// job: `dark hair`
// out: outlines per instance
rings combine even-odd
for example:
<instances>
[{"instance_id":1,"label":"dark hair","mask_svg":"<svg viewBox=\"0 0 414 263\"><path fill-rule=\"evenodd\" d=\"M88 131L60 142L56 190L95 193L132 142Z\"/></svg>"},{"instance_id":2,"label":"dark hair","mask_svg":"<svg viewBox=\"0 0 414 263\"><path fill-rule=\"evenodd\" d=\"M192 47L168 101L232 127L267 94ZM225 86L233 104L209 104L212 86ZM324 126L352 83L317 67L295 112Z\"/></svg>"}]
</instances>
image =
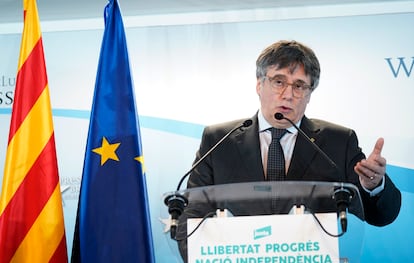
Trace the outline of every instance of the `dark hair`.
<instances>
[{"instance_id":1,"label":"dark hair","mask_svg":"<svg viewBox=\"0 0 414 263\"><path fill-rule=\"evenodd\" d=\"M300 64L304 66L305 73L310 76L312 89L316 88L319 82L320 74L320 64L313 50L306 46L296 41L289 41L283 40L275 43L266 48L259 56L256 62L256 77L261 78L265 77L270 66L276 66L278 69L288 67L292 67L294 68Z\"/></svg>"}]
</instances>

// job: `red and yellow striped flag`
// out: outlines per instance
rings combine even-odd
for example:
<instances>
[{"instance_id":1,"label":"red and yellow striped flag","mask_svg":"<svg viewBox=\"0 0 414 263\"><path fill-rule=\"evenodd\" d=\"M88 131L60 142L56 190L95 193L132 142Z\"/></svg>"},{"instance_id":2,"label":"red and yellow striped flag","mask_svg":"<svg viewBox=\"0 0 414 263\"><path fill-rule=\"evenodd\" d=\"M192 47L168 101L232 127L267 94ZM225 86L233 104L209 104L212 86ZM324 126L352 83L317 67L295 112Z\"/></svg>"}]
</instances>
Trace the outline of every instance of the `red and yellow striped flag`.
<instances>
[{"instance_id":1,"label":"red and yellow striped flag","mask_svg":"<svg viewBox=\"0 0 414 263\"><path fill-rule=\"evenodd\" d=\"M58 171L51 106L39 19L35 0L24 0L24 23L13 107L12 112L0 202L0 262L68 262L67 251L63 217L63 213Z\"/></svg>"}]
</instances>

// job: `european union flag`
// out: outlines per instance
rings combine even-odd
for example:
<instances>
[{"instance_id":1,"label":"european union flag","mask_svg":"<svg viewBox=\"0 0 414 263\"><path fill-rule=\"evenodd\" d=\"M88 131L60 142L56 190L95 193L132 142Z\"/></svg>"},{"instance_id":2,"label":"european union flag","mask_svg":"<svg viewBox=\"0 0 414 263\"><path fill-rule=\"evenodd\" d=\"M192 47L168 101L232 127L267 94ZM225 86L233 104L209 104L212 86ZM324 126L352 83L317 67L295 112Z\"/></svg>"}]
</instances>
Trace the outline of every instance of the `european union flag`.
<instances>
[{"instance_id":1,"label":"european union flag","mask_svg":"<svg viewBox=\"0 0 414 263\"><path fill-rule=\"evenodd\" d=\"M124 28L121 13L116 0L111 0L105 9L105 27L98 68L89 128L75 230L72 254L72 262L154 262L154 256L144 167L139 124L134 95Z\"/></svg>"}]
</instances>

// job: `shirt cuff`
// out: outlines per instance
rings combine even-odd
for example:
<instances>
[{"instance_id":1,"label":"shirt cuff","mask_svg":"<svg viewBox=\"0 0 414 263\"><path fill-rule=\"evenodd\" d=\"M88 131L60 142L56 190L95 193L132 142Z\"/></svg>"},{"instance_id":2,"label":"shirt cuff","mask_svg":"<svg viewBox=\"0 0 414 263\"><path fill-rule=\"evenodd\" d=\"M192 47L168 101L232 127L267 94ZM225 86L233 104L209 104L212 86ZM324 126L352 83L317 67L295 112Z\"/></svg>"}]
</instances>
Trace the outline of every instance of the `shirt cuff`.
<instances>
[{"instance_id":1,"label":"shirt cuff","mask_svg":"<svg viewBox=\"0 0 414 263\"><path fill-rule=\"evenodd\" d=\"M378 195L383 189L384 191L385 185L385 176L383 176L381 184L372 190L366 189L366 188L362 186L362 187L366 192L370 194L371 197Z\"/></svg>"}]
</instances>

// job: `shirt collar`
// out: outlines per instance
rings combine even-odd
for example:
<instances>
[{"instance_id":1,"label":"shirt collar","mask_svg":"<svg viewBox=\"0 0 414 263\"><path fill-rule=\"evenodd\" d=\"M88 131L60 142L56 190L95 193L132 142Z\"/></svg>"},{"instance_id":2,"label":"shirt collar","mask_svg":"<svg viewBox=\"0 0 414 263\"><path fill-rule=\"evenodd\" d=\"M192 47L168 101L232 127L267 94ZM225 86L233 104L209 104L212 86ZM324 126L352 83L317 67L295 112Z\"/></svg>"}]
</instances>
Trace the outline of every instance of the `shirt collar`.
<instances>
[{"instance_id":1,"label":"shirt collar","mask_svg":"<svg viewBox=\"0 0 414 263\"><path fill-rule=\"evenodd\" d=\"M263 115L262 111L259 109L258 115L259 131L260 132L266 131L267 130L273 127L266 121L266 120ZM292 126L291 125L288 129L287 127L287 131L292 134L297 134L298 132L296 128ZM297 127L299 127L301 123L301 120L299 120L296 124Z\"/></svg>"}]
</instances>

